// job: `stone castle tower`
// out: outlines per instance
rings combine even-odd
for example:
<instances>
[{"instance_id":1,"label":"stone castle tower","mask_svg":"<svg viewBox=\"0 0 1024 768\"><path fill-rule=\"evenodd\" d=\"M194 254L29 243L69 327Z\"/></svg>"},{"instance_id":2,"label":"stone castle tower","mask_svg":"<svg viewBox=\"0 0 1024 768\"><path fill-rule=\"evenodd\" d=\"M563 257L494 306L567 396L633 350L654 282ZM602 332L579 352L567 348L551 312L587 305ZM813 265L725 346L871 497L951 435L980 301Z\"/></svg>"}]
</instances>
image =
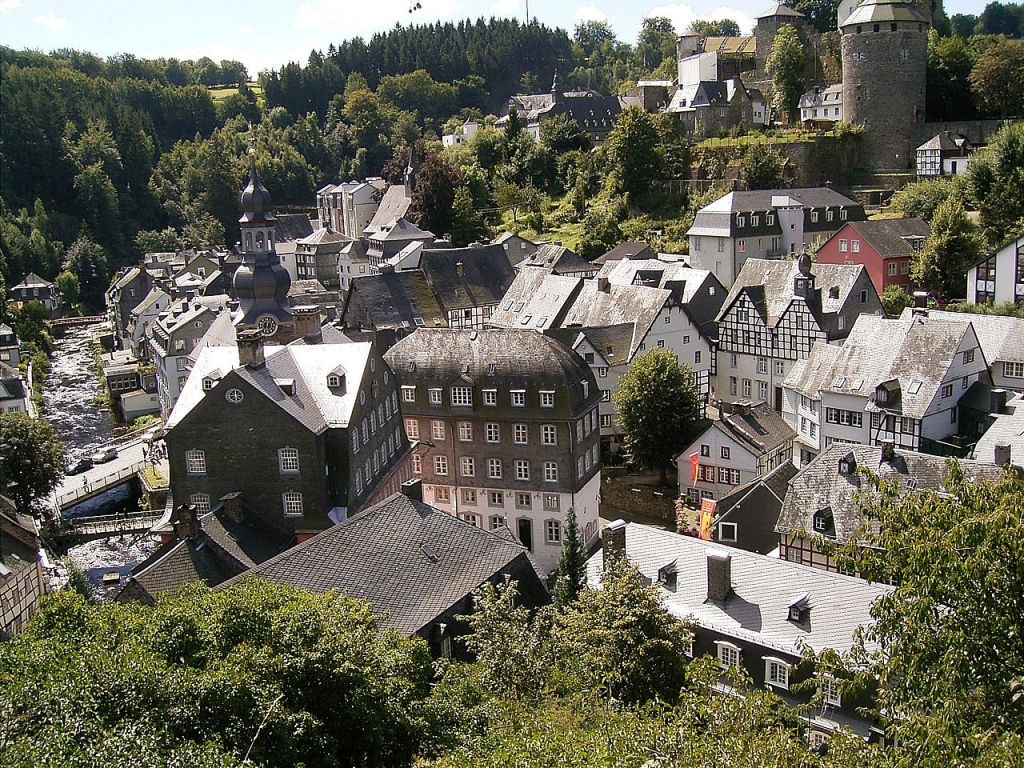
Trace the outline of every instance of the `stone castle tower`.
<instances>
[{"instance_id":1,"label":"stone castle tower","mask_svg":"<svg viewBox=\"0 0 1024 768\"><path fill-rule=\"evenodd\" d=\"M917 124L925 121L925 100L928 22L910 0L865 0L841 24L843 103L844 119L851 124L862 124L865 129L862 157L864 167L871 170L906 170L912 166Z\"/></svg>"},{"instance_id":2,"label":"stone castle tower","mask_svg":"<svg viewBox=\"0 0 1024 768\"><path fill-rule=\"evenodd\" d=\"M295 338L295 323L287 297L290 286L290 277L277 256L274 238L276 218L271 211L271 196L258 176L253 158L250 164L250 176L248 184L242 192L240 201L243 213L240 219L242 262L234 274L233 287L240 305L233 321L237 332L258 329L269 343L287 343Z\"/></svg>"}]
</instances>

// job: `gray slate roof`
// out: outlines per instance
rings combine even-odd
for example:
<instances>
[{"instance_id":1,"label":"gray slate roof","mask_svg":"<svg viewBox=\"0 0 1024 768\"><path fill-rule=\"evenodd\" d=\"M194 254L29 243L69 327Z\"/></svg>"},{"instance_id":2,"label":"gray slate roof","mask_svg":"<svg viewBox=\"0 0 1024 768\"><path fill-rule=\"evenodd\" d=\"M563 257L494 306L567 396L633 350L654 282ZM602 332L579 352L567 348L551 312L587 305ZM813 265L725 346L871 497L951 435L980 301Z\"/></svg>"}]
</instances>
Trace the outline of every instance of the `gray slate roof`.
<instances>
[{"instance_id":1,"label":"gray slate roof","mask_svg":"<svg viewBox=\"0 0 1024 768\"><path fill-rule=\"evenodd\" d=\"M923 238L928 236L930 229L928 223L918 217L895 219L879 219L849 222L848 226L865 240L884 258L907 258L913 256L916 252L905 237Z\"/></svg>"},{"instance_id":2,"label":"gray slate roof","mask_svg":"<svg viewBox=\"0 0 1024 768\"><path fill-rule=\"evenodd\" d=\"M551 329L547 334L558 339L575 350L582 336L591 344L610 366L628 363L634 328L632 323L624 323L619 325L600 327Z\"/></svg>"},{"instance_id":3,"label":"gray slate roof","mask_svg":"<svg viewBox=\"0 0 1024 768\"><path fill-rule=\"evenodd\" d=\"M436 299L422 270L406 272L388 272L376 275L360 276L353 278L344 314L346 327L352 327L366 319L374 330L404 328L412 331L417 327L416 318L420 318L427 326L447 326L446 314ZM365 313L365 317L359 316L360 312Z\"/></svg>"},{"instance_id":4,"label":"gray slate roof","mask_svg":"<svg viewBox=\"0 0 1024 768\"><path fill-rule=\"evenodd\" d=\"M571 274L576 275L581 273L594 274L599 269L591 263L586 261L569 249L560 245L546 244L538 248L539 249L525 258L516 265L520 268L531 267L539 267L550 270L557 274Z\"/></svg>"},{"instance_id":5,"label":"gray slate roof","mask_svg":"<svg viewBox=\"0 0 1024 768\"><path fill-rule=\"evenodd\" d=\"M258 578L314 591L337 590L372 603L377 612L385 614L384 624L406 634L415 633L498 573L511 567L516 560L529 560L526 548L501 535L483 530L452 515L398 493L224 584L224 589L246 578Z\"/></svg>"},{"instance_id":6,"label":"gray slate roof","mask_svg":"<svg viewBox=\"0 0 1024 768\"><path fill-rule=\"evenodd\" d=\"M616 246L604 254L594 259L593 264L602 265L610 261L614 261L624 259L640 259L655 258L656 254L652 250L648 244L643 242L627 241Z\"/></svg>"},{"instance_id":7,"label":"gray slate roof","mask_svg":"<svg viewBox=\"0 0 1024 768\"><path fill-rule=\"evenodd\" d=\"M866 0L853 11L842 24L843 28L853 25L880 22L915 22L925 24L929 23L915 7L912 2L905 0Z\"/></svg>"},{"instance_id":8,"label":"gray slate roof","mask_svg":"<svg viewBox=\"0 0 1024 768\"><path fill-rule=\"evenodd\" d=\"M312 234L313 230L312 224L307 214L290 213L292 214L277 214L275 225L275 243L281 243L299 240Z\"/></svg>"},{"instance_id":9,"label":"gray slate roof","mask_svg":"<svg viewBox=\"0 0 1024 768\"><path fill-rule=\"evenodd\" d=\"M490 325L512 328L527 327L538 330L559 327L569 307L584 284L583 278L552 274L547 269L520 269L498 305L491 314Z\"/></svg>"},{"instance_id":10,"label":"gray slate roof","mask_svg":"<svg viewBox=\"0 0 1024 768\"><path fill-rule=\"evenodd\" d=\"M382 229L394 220L402 218L406 215L411 204L411 199L404 184L395 184L387 188L375 213L370 222L364 230L364 234L372 234Z\"/></svg>"},{"instance_id":11,"label":"gray slate roof","mask_svg":"<svg viewBox=\"0 0 1024 768\"><path fill-rule=\"evenodd\" d=\"M496 305L501 299L516 277L504 248L499 243L465 248L433 249L423 248L420 259L420 267L434 296L445 311Z\"/></svg>"},{"instance_id":12,"label":"gray slate roof","mask_svg":"<svg viewBox=\"0 0 1024 768\"><path fill-rule=\"evenodd\" d=\"M779 412L775 411L768 403L760 403L752 406L749 414L734 412L730 414L723 414L712 422L711 428L719 429L745 444L754 455L769 453L789 441L795 439L795 433Z\"/></svg>"},{"instance_id":13,"label":"gray slate roof","mask_svg":"<svg viewBox=\"0 0 1024 768\"><path fill-rule=\"evenodd\" d=\"M869 610L874 601L892 591L890 587L741 550L710 544L705 541L633 523L626 525L626 555L639 569L642 575L656 583L659 569L674 560L677 579L675 592L661 587L659 593L667 609L677 617L694 621L698 627L790 655L801 656L801 643L818 652L828 648L843 652L851 648L855 631L871 621ZM707 599L707 555L709 551L731 555L731 593L724 602ZM810 621L798 623L788 620L788 606L803 593L809 596ZM598 586L604 556L600 551L588 561L587 574L591 585Z\"/></svg>"},{"instance_id":14,"label":"gray slate roof","mask_svg":"<svg viewBox=\"0 0 1024 768\"><path fill-rule=\"evenodd\" d=\"M935 320L970 321L976 334L987 363L991 366L998 361L1024 361L1024 318L1004 316L952 312L929 309L928 317ZM899 319L904 320L912 316L912 308L905 308Z\"/></svg>"},{"instance_id":15,"label":"gray slate roof","mask_svg":"<svg viewBox=\"0 0 1024 768\"><path fill-rule=\"evenodd\" d=\"M859 473L839 474L839 460L852 452L857 468L867 468L882 478L895 480L902 494L910 493L912 484L917 490L938 490L943 488L947 473L946 458L909 451L896 451L891 462L882 461L882 447L833 443L792 479L776 529L778 533L814 532L813 519L816 512L827 509L832 513L835 529L835 540L840 546L859 534L878 532L877 520L868 518L862 513L858 497L866 498L876 493ZM965 478L987 481L998 480L1002 468L993 464L969 460L959 460Z\"/></svg>"}]
</instances>

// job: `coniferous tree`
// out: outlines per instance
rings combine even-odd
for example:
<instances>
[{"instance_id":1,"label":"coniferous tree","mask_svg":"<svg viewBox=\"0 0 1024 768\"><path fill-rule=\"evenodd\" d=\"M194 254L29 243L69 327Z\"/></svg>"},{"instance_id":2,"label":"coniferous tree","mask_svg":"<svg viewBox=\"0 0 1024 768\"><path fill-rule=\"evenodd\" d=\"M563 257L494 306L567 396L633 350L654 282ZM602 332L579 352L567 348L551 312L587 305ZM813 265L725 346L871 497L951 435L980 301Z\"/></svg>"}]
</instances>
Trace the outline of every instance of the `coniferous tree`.
<instances>
[{"instance_id":1,"label":"coniferous tree","mask_svg":"<svg viewBox=\"0 0 1024 768\"><path fill-rule=\"evenodd\" d=\"M574 508L570 507L566 514L562 528L562 548L558 564L554 594L555 603L563 609L573 603L584 587L586 576L586 556L580 540L580 533Z\"/></svg>"}]
</instances>

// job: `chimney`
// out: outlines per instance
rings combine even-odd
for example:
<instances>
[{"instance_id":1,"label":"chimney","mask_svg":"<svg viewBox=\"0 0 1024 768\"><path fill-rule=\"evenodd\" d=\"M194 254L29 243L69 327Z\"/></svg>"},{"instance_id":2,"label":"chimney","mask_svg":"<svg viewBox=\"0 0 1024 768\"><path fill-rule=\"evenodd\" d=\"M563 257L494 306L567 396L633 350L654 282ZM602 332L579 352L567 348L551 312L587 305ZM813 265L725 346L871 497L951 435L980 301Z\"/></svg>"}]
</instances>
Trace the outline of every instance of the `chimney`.
<instances>
[{"instance_id":1,"label":"chimney","mask_svg":"<svg viewBox=\"0 0 1024 768\"><path fill-rule=\"evenodd\" d=\"M232 492L221 497L220 501L222 502L224 511L230 518L236 522L241 522L245 516L241 500L241 492Z\"/></svg>"},{"instance_id":2,"label":"chimney","mask_svg":"<svg viewBox=\"0 0 1024 768\"><path fill-rule=\"evenodd\" d=\"M608 277L597 277L597 287L599 292L605 293L609 293L610 289L610 285Z\"/></svg>"},{"instance_id":3,"label":"chimney","mask_svg":"<svg viewBox=\"0 0 1024 768\"><path fill-rule=\"evenodd\" d=\"M402 494L415 501L423 502L422 485L422 479L414 478L402 482L401 489Z\"/></svg>"},{"instance_id":4,"label":"chimney","mask_svg":"<svg viewBox=\"0 0 1024 768\"><path fill-rule=\"evenodd\" d=\"M316 305L293 307L293 317L297 335L308 342L313 344L322 342L321 317L320 307Z\"/></svg>"},{"instance_id":5,"label":"chimney","mask_svg":"<svg viewBox=\"0 0 1024 768\"><path fill-rule=\"evenodd\" d=\"M461 278L464 277L464 265L462 261L458 261L455 266L456 268L456 272L457 276Z\"/></svg>"},{"instance_id":6,"label":"chimney","mask_svg":"<svg viewBox=\"0 0 1024 768\"><path fill-rule=\"evenodd\" d=\"M990 414L1001 414L1005 412L1008 394L1006 390L997 388L990 391Z\"/></svg>"},{"instance_id":7,"label":"chimney","mask_svg":"<svg viewBox=\"0 0 1024 768\"><path fill-rule=\"evenodd\" d=\"M734 403L720 400L718 404L720 415L721 416L731 415L735 409Z\"/></svg>"},{"instance_id":8,"label":"chimney","mask_svg":"<svg viewBox=\"0 0 1024 768\"><path fill-rule=\"evenodd\" d=\"M198 520L198 508L193 504L183 504L176 508L172 524L177 538L181 540L192 539L194 540L198 538L201 527Z\"/></svg>"},{"instance_id":9,"label":"chimney","mask_svg":"<svg viewBox=\"0 0 1024 768\"><path fill-rule=\"evenodd\" d=\"M916 291L913 293L914 309L927 309L927 302L929 297L929 293L925 291Z\"/></svg>"},{"instance_id":10,"label":"chimney","mask_svg":"<svg viewBox=\"0 0 1024 768\"><path fill-rule=\"evenodd\" d=\"M256 328L239 332L237 336L237 344L239 363L247 368L256 369L263 367L265 363L264 352L264 338L262 332Z\"/></svg>"},{"instance_id":11,"label":"chimney","mask_svg":"<svg viewBox=\"0 0 1024 768\"><path fill-rule=\"evenodd\" d=\"M884 441L882 444L881 457L881 461L886 462L891 462L895 456L894 445L893 441Z\"/></svg>"},{"instance_id":12,"label":"chimney","mask_svg":"<svg viewBox=\"0 0 1024 768\"><path fill-rule=\"evenodd\" d=\"M736 411L741 415L750 416L752 411L752 403L748 400L744 400L736 403Z\"/></svg>"},{"instance_id":13,"label":"chimney","mask_svg":"<svg viewBox=\"0 0 1024 768\"><path fill-rule=\"evenodd\" d=\"M626 531L626 524L624 520L617 519L605 527L601 532L601 542L605 571L614 561L625 557Z\"/></svg>"},{"instance_id":14,"label":"chimney","mask_svg":"<svg viewBox=\"0 0 1024 768\"><path fill-rule=\"evenodd\" d=\"M997 443L994 448L994 461L996 465L1005 466L1009 464L1011 459L1011 445L1004 443Z\"/></svg>"},{"instance_id":15,"label":"chimney","mask_svg":"<svg viewBox=\"0 0 1024 768\"><path fill-rule=\"evenodd\" d=\"M729 553L718 550L708 549L706 553L707 569L707 600L724 601L727 597L731 590L731 557Z\"/></svg>"}]
</instances>

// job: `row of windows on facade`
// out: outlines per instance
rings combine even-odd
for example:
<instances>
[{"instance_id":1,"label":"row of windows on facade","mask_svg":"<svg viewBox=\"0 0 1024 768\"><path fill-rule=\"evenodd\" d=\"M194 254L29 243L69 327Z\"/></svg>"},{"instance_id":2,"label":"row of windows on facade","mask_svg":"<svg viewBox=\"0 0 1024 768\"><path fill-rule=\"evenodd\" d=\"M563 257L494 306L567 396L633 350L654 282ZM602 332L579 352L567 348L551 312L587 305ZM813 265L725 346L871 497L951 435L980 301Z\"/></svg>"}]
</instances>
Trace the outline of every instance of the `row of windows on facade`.
<instances>
[{"instance_id":1,"label":"row of windows on facade","mask_svg":"<svg viewBox=\"0 0 1024 768\"><path fill-rule=\"evenodd\" d=\"M597 409L592 409L576 420L576 442L580 443L599 426ZM485 422L483 433L484 442L495 444L501 442L501 424L497 422ZM530 441L528 424L514 423L511 431L513 444L526 445ZM557 426L543 423L540 427L540 441L542 445L557 446ZM460 421L455 424L459 442L471 442L475 439L473 423L468 421ZM435 441L443 441L447 439L446 421L441 420L430 420L430 440ZM421 436L419 420L411 417L404 420L407 436L413 440L418 440ZM601 426L605 426L602 417Z\"/></svg>"},{"instance_id":2,"label":"row of windows on facade","mask_svg":"<svg viewBox=\"0 0 1024 768\"><path fill-rule=\"evenodd\" d=\"M599 446L595 444L582 455L577 457L577 476L582 477L599 461ZM511 462L512 472L510 476L519 481L530 481L532 477L532 462L527 459L516 459ZM498 458L487 458L486 463L486 478L491 479L503 479L506 475L506 466L509 462ZM543 482L559 482L559 461L544 461L540 463ZM477 458L469 456L463 456L458 459L460 476L472 478L477 476ZM450 471L449 456L436 455L431 458L434 476L448 476ZM422 457L418 454L413 455L413 471L417 474L422 474Z\"/></svg>"},{"instance_id":3,"label":"row of windows on facade","mask_svg":"<svg viewBox=\"0 0 1024 768\"><path fill-rule=\"evenodd\" d=\"M387 455L383 443L366 458L363 467L356 470L355 485L357 495L362 494L364 483L369 488L373 478L379 474L381 468L386 468L388 457L394 458L396 449L400 444L400 427L396 426L394 434L388 436L387 447Z\"/></svg>"},{"instance_id":4,"label":"row of windows on facade","mask_svg":"<svg viewBox=\"0 0 1024 768\"><path fill-rule=\"evenodd\" d=\"M561 522L556 519L544 520L545 543L551 545L560 545L562 540L562 529ZM483 516L474 512L458 512L458 518L479 528L483 528ZM488 530L495 531L507 526L506 518L502 515L490 515L488 519ZM438 486L435 490L435 501L447 504L450 500L449 489ZM502 493L498 491L493 493Z\"/></svg>"},{"instance_id":5,"label":"row of windows on facade","mask_svg":"<svg viewBox=\"0 0 1024 768\"><path fill-rule=\"evenodd\" d=\"M449 405L457 407L470 407L474 406L473 388L466 386L452 386L449 392ZM509 391L510 403L513 407L526 407L527 393L526 389L514 389ZM538 394L538 405L543 408L555 408L555 392L551 390L541 390ZM427 392L427 401L430 405L443 406L443 389L439 387L428 387ZM484 389L481 394L482 402L484 406L498 406L498 389ZM402 385L402 401L408 403L417 403L417 387L413 385ZM587 382L582 382L584 389L584 397L589 396L589 387Z\"/></svg>"},{"instance_id":6,"label":"row of windows on facade","mask_svg":"<svg viewBox=\"0 0 1024 768\"><path fill-rule=\"evenodd\" d=\"M360 436L362 445L366 445L369 441L371 435L376 435L378 428L384 430L387 422L391 421L393 416L398 416L399 412L396 393L392 391L390 399L385 396L375 409L370 410L368 420L365 416L361 421L359 430L352 428L352 445L353 453L360 453ZM400 444L400 428L396 425L394 437L396 444Z\"/></svg>"},{"instance_id":7,"label":"row of windows on facade","mask_svg":"<svg viewBox=\"0 0 1024 768\"><path fill-rule=\"evenodd\" d=\"M711 238L717 241L717 252L725 254L728 238L722 237L720 238ZM702 251L702 238L699 236L693 236L692 241L694 251L698 252ZM738 239L736 243L738 253L746 253L746 239ZM776 251L779 249L779 237L771 237L771 242L770 251ZM757 250L760 251L764 250L763 238L758 238L757 243ZM714 287L710 286L709 292L712 296L714 293Z\"/></svg>"},{"instance_id":8,"label":"row of windows on facade","mask_svg":"<svg viewBox=\"0 0 1024 768\"><path fill-rule=\"evenodd\" d=\"M503 508L506 494L514 498L516 509L525 510L533 510L533 497L537 495L541 496L543 510L549 512L558 512L560 508L560 496L556 493L550 493L538 494L527 491L479 490L474 488L460 488L459 492L462 505L476 506L485 501L488 506L493 507ZM451 504L451 486L434 485L434 500L439 503L446 504ZM504 517L496 514L490 519L499 518L503 523Z\"/></svg>"},{"instance_id":9,"label":"row of windows on facade","mask_svg":"<svg viewBox=\"0 0 1024 768\"><path fill-rule=\"evenodd\" d=\"M765 401L768 397L768 382L757 380L758 400ZM752 397L752 379L743 378L742 381L742 396L748 398ZM737 377L729 376L729 395L738 395L739 386L739 381Z\"/></svg>"},{"instance_id":10,"label":"row of windows on facade","mask_svg":"<svg viewBox=\"0 0 1024 768\"><path fill-rule=\"evenodd\" d=\"M717 483L724 485L738 485L740 482L740 474L739 470L723 467L717 467ZM712 465L698 464L698 481L712 483L716 483L716 467Z\"/></svg>"},{"instance_id":11,"label":"row of windows on facade","mask_svg":"<svg viewBox=\"0 0 1024 768\"><path fill-rule=\"evenodd\" d=\"M285 517L301 517L304 513L302 494L299 492L288 490L281 495L282 505L282 511ZM190 494L189 502L196 507L198 513L203 514L207 513L211 511L211 498L209 494L201 493Z\"/></svg>"}]
</instances>

